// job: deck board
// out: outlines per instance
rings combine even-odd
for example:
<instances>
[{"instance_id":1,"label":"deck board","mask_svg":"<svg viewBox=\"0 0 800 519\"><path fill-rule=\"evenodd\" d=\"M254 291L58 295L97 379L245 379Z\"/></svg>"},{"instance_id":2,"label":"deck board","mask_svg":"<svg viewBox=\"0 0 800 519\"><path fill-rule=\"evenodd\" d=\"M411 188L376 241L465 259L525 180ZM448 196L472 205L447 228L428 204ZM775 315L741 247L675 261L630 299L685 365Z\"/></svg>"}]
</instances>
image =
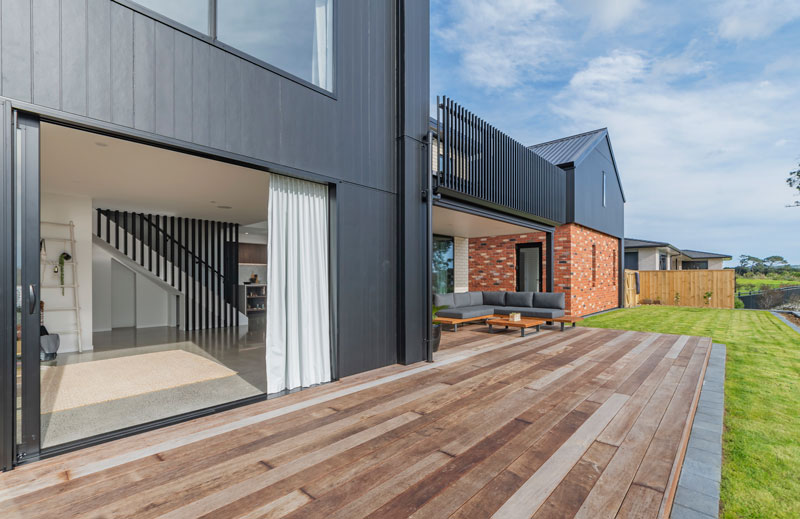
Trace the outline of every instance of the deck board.
<instances>
[{"instance_id":1,"label":"deck board","mask_svg":"<svg viewBox=\"0 0 800 519\"><path fill-rule=\"evenodd\" d=\"M512 333L488 334L485 326L471 324L454 333L445 331L435 363L389 367L350 377L334 383L31 464L0 475L0 503L7 518L251 518L462 517L655 517L670 511L674 478L679 470L710 347L708 338L581 328L563 334L550 327L524 338Z\"/></svg>"}]
</instances>

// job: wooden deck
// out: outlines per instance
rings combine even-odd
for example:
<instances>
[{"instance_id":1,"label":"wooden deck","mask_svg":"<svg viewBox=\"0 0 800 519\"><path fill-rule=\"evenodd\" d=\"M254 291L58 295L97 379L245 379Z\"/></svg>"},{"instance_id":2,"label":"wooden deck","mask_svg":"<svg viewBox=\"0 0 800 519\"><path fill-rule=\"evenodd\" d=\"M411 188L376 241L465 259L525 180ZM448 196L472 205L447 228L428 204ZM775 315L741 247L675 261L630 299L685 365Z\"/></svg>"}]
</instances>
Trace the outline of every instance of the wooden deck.
<instances>
[{"instance_id":1,"label":"wooden deck","mask_svg":"<svg viewBox=\"0 0 800 519\"><path fill-rule=\"evenodd\" d=\"M521 338L515 333L488 335L484 326L471 326L457 333L446 333L435 363L388 367L306 391L28 465L0 476L0 506L5 518L263 518L454 517L458 518L655 517L668 513L673 488L711 344L704 338L581 328L567 332L547 331Z\"/></svg>"}]
</instances>

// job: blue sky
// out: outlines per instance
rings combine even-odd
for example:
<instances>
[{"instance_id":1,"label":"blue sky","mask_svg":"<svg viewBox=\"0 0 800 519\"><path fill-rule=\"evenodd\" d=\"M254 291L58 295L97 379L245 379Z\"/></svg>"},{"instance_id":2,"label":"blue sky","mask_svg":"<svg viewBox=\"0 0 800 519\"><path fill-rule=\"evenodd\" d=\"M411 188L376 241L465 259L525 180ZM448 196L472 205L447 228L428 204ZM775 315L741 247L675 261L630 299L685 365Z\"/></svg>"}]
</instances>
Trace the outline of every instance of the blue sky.
<instances>
[{"instance_id":1,"label":"blue sky","mask_svg":"<svg viewBox=\"0 0 800 519\"><path fill-rule=\"evenodd\" d=\"M431 0L431 83L432 107L437 95L448 95L523 143L531 144L608 126L626 195L626 236L667 241L679 247L753 256L784 255L792 264L800 264L800 208L785 207L796 199L784 180L800 160L800 0L711 0L677 1L616 0L607 3L595 0Z\"/></svg>"}]
</instances>

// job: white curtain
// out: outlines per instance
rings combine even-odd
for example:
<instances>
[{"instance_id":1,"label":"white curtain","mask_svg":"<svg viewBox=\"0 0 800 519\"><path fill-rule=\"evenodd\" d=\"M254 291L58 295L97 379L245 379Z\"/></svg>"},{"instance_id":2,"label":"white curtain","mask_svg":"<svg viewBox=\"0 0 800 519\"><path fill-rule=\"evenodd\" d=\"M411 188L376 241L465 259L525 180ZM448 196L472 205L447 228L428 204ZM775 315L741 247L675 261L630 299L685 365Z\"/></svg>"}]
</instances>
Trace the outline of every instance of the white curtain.
<instances>
[{"instance_id":1,"label":"white curtain","mask_svg":"<svg viewBox=\"0 0 800 519\"><path fill-rule=\"evenodd\" d=\"M312 63L312 82L320 87L328 90L332 90L333 55L332 48L333 39L332 20L333 11L332 4L332 0L315 0L315 23L313 36Z\"/></svg>"},{"instance_id":2,"label":"white curtain","mask_svg":"<svg viewBox=\"0 0 800 519\"><path fill-rule=\"evenodd\" d=\"M287 389L310 386L331 380L328 261L328 205L327 186L278 175L270 175L268 228L266 358L268 392L272 393Z\"/></svg>"}]
</instances>

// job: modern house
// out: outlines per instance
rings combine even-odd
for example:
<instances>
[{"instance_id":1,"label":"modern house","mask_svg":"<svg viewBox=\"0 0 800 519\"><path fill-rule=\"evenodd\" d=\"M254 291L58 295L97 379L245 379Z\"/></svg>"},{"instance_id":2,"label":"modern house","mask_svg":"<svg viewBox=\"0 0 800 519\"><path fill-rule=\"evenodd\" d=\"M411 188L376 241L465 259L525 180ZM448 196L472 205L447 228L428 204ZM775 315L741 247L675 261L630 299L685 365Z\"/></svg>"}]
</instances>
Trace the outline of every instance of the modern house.
<instances>
[{"instance_id":1,"label":"modern house","mask_svg":"<svg viewBox=\"0 0 800 519\"><path fill-rule=\"evenodd\" d=\"M624 233L624 194L607 129L602 129L519 149L513 144L508 154L511 171L519 164L537 168L539 184L529 184L526 171L520 169L511 177L492 177L493 160L484 166L485 148L496 140L514 142L507 136L494 137L492 127L445 99L440 108L440 121L432 121L442 135L441 158L435 160L439 166L438 189L440 197L434 201L433 220L434 244L434 291L439 293L477 291L549 291L565 293L565 309L568 314L580 316L622 306L622 241ZM498 182L500 187L482 186Z\"/></svg>"},{"instance_id":2,"label":"modern house","mask_svg":"<svg viewBox=\"0 0 800 519\"><path fill-rule=\"evenodd\" d=\"M637 270L723 270L724 262L732 260L731 255L686 249L680 249L666 242L662 242L627 238L625 242L625 269Z\"/></svg>"},{"instance_id":3,"label":"modern house","mask_svg":"<svg viewBox=\"0 0 800 519\"><path fill-rule=\"evenodd\" d=\"M0 464L3 468L275 396L390 364L415 362L426 359L428 276L425 245L428 208L422 196L428 175L429 9L428 1L342 2L335 0L280 0L263 9L258 3L91 0L87 2L36 2L9 0L0 9L2 208L0 215L0 331Z\"/></svg>"}]
</instances>

